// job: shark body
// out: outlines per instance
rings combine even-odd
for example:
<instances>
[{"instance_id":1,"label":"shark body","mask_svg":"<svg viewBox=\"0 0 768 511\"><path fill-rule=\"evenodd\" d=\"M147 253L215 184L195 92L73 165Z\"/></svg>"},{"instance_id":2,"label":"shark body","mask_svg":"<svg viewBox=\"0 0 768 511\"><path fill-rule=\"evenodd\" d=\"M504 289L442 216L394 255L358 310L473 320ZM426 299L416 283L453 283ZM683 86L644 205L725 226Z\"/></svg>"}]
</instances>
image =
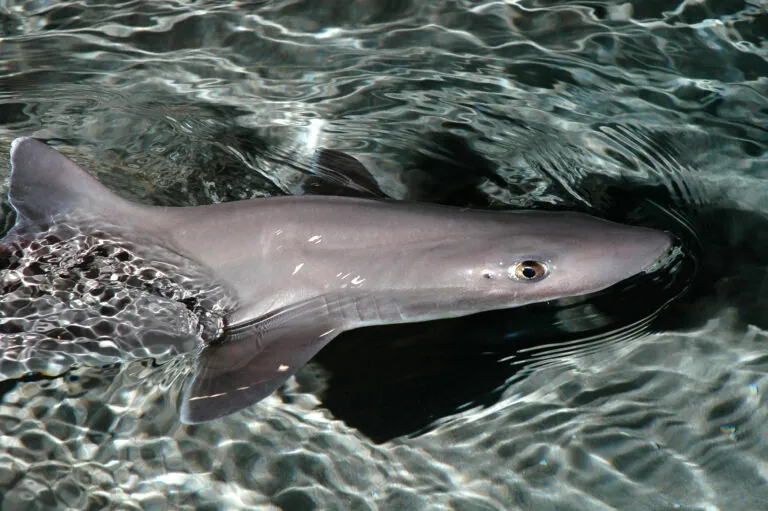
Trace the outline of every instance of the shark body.
<instances>
[{"instance_id":1,"label":"shark body","mask_svg":"<svg viewBox=\"0 0 768 511\"><path fill-rule=\"evenodd\" d=\"M247 407L272 393L339 333L364 326L435 320L597 292L650 268L671 248L672 238L662 231L618 224L578 213L524 211L494 212L359 197L373 195L370 175L353 157L328 151L322 163L344 178L353 197L309 195L260 199L184 208L142 206L120 198L55 149L28 137L13 142L11 156L10 202L17 213L16 224L2 242L17 243L29 229L45 230L58 225L71 225L82 231L97 230L143 247L146 261L172 254L187 263L174 268L191 268L222 295L219 326L209 334L197 359L194 376L185 387L181 410L182 421L192 423L214 419Z\"/></svg>"}]
</instances>

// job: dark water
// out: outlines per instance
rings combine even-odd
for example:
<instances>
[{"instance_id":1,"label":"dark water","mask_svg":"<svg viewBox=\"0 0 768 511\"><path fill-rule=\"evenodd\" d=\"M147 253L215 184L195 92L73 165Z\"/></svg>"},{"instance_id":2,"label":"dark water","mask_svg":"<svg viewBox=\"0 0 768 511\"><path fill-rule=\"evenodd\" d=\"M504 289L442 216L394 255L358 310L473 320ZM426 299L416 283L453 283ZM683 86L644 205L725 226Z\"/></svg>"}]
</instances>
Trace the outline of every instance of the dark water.
<instances>
[{"instance_id":1,"label":"dark water","mask_svg":"<svg viewBox=\"0 0 768 511\"><path fill-rule=\"evenodd\" d=\"M768 500L768 467L766 269L768 265L768 159L768 6L763 2L457 2L359 0L319 2L0 2L0 151L6 154L12 138L27 134L53 143L127 198L145 203L181 206L303 192L313 151L320 146L346 151L363 160L384 192L396 198L496 209L520 208L577 209L620 221L668 229L681 239L679 258L653 278L634 280L599 296L436 323L352 332L336 340L278 394L241 413L206 425L181 426L176 397L190 360L172 350L84 361L72 367L70 359L22 360L6 349L0 365L0 509L244 509L657 510L764 509ZM9 325L20 313L5 296L0 325ZM3 202L0 231L14 220ZM7 181L9 160L1 158L0 177Z\"/></svg>"}]
</instances>

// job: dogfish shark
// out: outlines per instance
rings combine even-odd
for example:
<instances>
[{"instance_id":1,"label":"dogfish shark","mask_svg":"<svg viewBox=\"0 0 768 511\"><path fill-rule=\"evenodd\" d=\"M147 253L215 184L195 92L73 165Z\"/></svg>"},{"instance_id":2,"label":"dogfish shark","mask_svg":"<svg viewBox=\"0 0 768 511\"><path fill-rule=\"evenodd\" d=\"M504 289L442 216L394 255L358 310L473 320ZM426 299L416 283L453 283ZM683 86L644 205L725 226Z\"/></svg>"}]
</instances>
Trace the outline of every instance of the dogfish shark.
<instances>
[{"instance_id":1,"label":"dogfish shark","mask_svg":"<svg viewBox=\"0 0 768 511\"><path fill-rule=\"evenodd\" d=\"M127 291L108 287L117 285L136 293L130 318L145 317L165 323L189 316L184 335L199 346L192 375L183 387L179 416L185 424L207 421L239 411L270 395L341 332L368 326L436 320L598 292L652 268L672 248L673 236L659 230L619 224L576 212L513 211L495 212L384 199L368 171L352 156L333 150L319 150L314 163L332 183L329 187L319 178L318 188L342 190L335 196L313 194L265 198L192 207L143 206L120 197L55 149L33 138L19 138L12 143L9 201L16 213L16 223L0 243L0 248L20 255L50 240L56 269L42 294L54 296L62 289L83 289L77 300L86 300L89 288L78 279L95 279L101 297L116 297ZM97 310L106 317L90 323L94 341L124 350L141 325L126 327L118 312L127 299ZM159 293L164 300L177 300L179 308L165 317L152 306L143 311L140 304ZM65 334L72 331L68 299L50 310L64 318ZM110 244L132 248L132 263L120 248L95 256L94 248ZM69 241L67 250L56 253L56 245ZM47 344L55 344L60 335L48 334Z\"/></svg>"}]
</instances>

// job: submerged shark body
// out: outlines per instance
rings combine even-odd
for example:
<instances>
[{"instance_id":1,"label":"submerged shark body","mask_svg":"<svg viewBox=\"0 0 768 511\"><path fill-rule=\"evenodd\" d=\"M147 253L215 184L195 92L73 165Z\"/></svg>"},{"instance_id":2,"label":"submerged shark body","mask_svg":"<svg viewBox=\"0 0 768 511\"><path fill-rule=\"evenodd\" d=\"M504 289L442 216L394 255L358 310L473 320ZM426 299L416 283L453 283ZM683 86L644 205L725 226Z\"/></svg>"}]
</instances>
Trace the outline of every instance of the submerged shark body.
<instances>
[{"instance_id":1,"label":"submerged shark body","mask_svg":"<svg viewBox=\"0 0 768 511\"><path fill-rule=\"evenodd\" d=\"M153 296L160 280L166 286L160 294L184 305L183 335L205 340L191 382L185 387L181 413L184 422L200 422L235 412L268 396L341 332L370 325L426 321L597 292L651 267L671 247L671 236L659 231L621 225L577 213L517 212L491 212L352 197L305 196L279 197L187 208L147 207L123 200L53 148L27 137L12 143L10 201L17 213L17 223L3 242L20 250L27 232L45 233L63 229L57 240L85 232L87 239L101 240L130 245L138 255L122 274L106 276ZM354 158L329 151L322 164L333 167L327 175L344 177L353 195L373 195L370 177ZM94 241L70 247L68 256L74 267L82 266ZM96 338L108 343L121 334L118 329L109 330ZM77 272L60 278L76 281Z\"/></svg>"}]
</instances>

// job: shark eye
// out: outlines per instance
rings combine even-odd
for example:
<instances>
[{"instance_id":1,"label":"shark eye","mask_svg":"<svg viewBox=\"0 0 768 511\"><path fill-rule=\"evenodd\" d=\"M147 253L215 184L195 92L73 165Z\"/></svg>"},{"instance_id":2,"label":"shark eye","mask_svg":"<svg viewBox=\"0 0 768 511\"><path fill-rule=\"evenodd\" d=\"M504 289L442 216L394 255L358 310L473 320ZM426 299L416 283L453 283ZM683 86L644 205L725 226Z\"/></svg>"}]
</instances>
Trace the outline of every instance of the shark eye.
<instances>
[{"instance_id":1,"label":"shark eye","mask_svg":"<svg viewBox=\"0 0 768 511\"><path fill-rule=\"evenodd\" d=\"M531 260L525 260L514 265L509 269L510 276L518 280L530 282L537 281L547 276L549 271L547 265L542 262Z\"/></svg>"}]
</instances>

